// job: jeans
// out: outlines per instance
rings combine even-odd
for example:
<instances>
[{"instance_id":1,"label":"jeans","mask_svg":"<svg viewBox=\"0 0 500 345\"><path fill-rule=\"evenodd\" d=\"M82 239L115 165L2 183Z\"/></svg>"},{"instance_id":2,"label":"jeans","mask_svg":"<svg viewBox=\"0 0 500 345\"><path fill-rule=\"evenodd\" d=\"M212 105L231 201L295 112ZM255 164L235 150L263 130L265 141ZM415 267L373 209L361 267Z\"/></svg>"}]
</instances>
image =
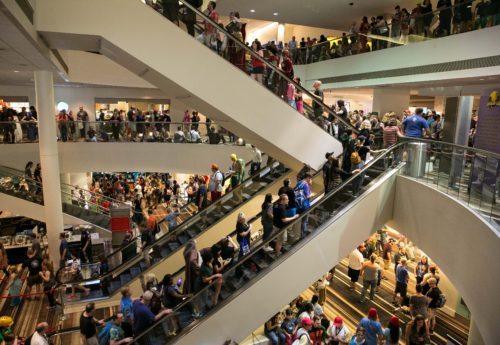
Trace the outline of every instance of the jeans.
<instances>
[{"instance_id":1,"label":"jeans","mask_svg":"<svg viewBox=\"0 0 500 345\"><path fill-rule=\"evenodd\" d=\"M366 292L370 286L370 300L372 300L374 298L376 285L377 285L377 281L376 279L374 280L363 280L363 287L361 293L361 301L365 301Z\"/></svg>"},{"instance_id":2,"label":"jeans","mask_svg":"<svg viewBox=\"0 0 500 345\"><path fill-rule=\"evenodd\" d=\"M309 215L305 215L302 219L301 224L301 238L303 238L307 236L308 234L308 219Z\"/></svg>"},{"instance_id":3,"label":"jeans","mask_svg":"<svg viewBox=\"0 0 500 345\"><path fill-rule=\"evenodd\" d=\"M270 340L272 345L280 345L285 344L286 337L285 334L279 331L273 331L267 332L266 330L265 334Z\"/></svg>"}]
</instances>

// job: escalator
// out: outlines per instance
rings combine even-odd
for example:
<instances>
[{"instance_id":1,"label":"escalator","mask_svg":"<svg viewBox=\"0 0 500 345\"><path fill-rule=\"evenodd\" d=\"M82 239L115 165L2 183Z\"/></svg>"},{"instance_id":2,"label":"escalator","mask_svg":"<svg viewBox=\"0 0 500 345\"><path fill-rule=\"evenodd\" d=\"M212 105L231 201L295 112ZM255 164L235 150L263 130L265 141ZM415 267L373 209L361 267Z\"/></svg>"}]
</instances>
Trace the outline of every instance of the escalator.
<instances>
[{"instance_id":1,"label":"escalator","mask_svg":"<svg viewBox=\"0 0 500 345\"><path fill-rule=\"evenodd\" d=\"M107 56L155 85L174 99L181 99L185 103L199 110L224 127L278 159L293 170L299 170L304 163L317 170L323 162L324 151L341 153L341 143L317 125L317 117L323 119L325 114L315 116L314 121L299 113L283 101L284 91L291 83L330 117L336 118L344 127L352 127L311 93L293 81L278 68L247 47L224 29L215 24L220 35L226 41L230 53L214 52L188 36L176 26L138 0L112 0L104 2L95 0L83 3L79 1L50 0L42 2L37 11L37 29L51 48L95 51ZM235 55L244 60L246 54L262 61L269 73L265 86L247 77L246 61L238 65ZM121 27L109 26L103 27L96 24L107 21L105 13L111 13L115 8L120 8L122 20L137 23L133 26ZM56 18L52 8L58 8L65 12L83 14L76 20ZM211 22L205 15L193 8L199 21ZM155 45L156 54L149 53L152 42L162 43ZM298 142L290 138L304 138ZM222 58L228 58L229 63Z\"/></svg>"},{"instance_id":2,"label":"escalator","mask_svg":"<svg viewBox=\"0 0 500 345\"><path fill-rule=\"evenodd\" d=\"M160 233L154 244L143 249L141 253L138 253L138 238L127 245L108 255L107 260L110 269L108 273L101 274L98 263L88 268L82 273L84 280L75 280L70 269L61 269L58 274L58 280L61 284L65 284L69 287L74 284L84 286L90 289L89 294L82 294L65 301L65 308L76 308L79 303L85 303L89 301L103 301L118 297L117 293L122 286L128 285L135 291L140 291L141 285L139 277L147 273L154 273L158 277L162 277L165 271L176 271L184 262L182 255L183 246L191 239L196 239L199 245L210 245L218 239L227 236L232 229L223 222L233 221L233 217L225 217L236 212L256 207L250 202L256 197L261 197L266 193L272 191L282 185L277 183L290 176L291 172L276 161L269 166L263 168L247 179L239 186L228 192L216 202L186 219L173 230Z\"/></svg>"},{"instance_id":3,"label":"escalator","mask_svg":"<svg viewBox=\"0 0 500 345\"><path fill-rule=\"evenodd\" d=\"M63 213L93 225L103 234L111 235L109 229L110 217L109 213L111 207L116 206L122 203L107 197L66 184L61 184L62 202ZM9 167L0 166L0 192L7 195L26 202L26 210L32 207L29 203L43 205L43 184L25 176L23 172ZM83 199L80 195L80 192L86 195ZM45 219L37 219L42 221Z\"/></svg>"},{"instance_id":4,"label":"escalator","mask_svg":"<svg viewBox=\"0 0 500 345\"><path fill-rule=\"evenodd\" d=\"M250 308L252 315L262 315L268 312L268 308L272 305L279 308L335 264L328 255L317 247L332 245L332 252L338 252L340 240L350 249L349 242L359 243L359 239L349 237L348 233L336 234L341 228L345 228L348 224L338 224L349 222L358 209L373 208L355 220L353 226L365 223L371 230L375 225L371 222L372 214L379 215L380 211L388 218L391 212L386 212L383 200L373 200L385 197L385 192L377 194L376 189L387 184L397 171L393 159L402 155L405 146L401 144L374 159L363 168L362 172L351 177L326 195L315 202L308 211L286 228L275 233L264 243L260 238L251 244L251 251L223 274L223 283L218 304L214 306L204 302L207 294L210 295L214 284L207 286L191 298L178 305L172 314L156 323L134 339L137 344L164 344L169 343L192 344L209 344L222 343L229 338L241 339L261 324L263 320L257 320L254 325L249 313ZM278 256L263 249L279 238L283 231L291 231L307 217L309 235L283 247L283 253ZM174 336L165 331L165 324L176 325L181 331ZM192 314L193 306L197 310L206 307L207 314L196 320ZM352 191L361 182L362 186L354 197ZM337 237L338 242L329 242L325 237ZM308 263L307 258L316 258Z\"/></svg>"}]
</instances>

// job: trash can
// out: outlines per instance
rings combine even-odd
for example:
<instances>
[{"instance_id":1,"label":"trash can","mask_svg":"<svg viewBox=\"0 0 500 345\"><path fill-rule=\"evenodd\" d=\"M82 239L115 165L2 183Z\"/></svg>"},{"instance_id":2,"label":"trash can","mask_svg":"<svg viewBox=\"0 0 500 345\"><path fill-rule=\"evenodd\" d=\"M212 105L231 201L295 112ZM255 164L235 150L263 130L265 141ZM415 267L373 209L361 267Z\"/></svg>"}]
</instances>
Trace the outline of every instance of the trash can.
<instances>
[{"instance_id":1,"label":"trash can","mask_svg":"<svg viewBox=\"0 0 500 345\"><path fill-rule=\"evenodd\" d=\"M407 176L418 178L424 176L425 172L426 165L427 159L427 144L418 142L410 142L407 146L407 153L406 172Z\"/></svg>"}]
</instances>

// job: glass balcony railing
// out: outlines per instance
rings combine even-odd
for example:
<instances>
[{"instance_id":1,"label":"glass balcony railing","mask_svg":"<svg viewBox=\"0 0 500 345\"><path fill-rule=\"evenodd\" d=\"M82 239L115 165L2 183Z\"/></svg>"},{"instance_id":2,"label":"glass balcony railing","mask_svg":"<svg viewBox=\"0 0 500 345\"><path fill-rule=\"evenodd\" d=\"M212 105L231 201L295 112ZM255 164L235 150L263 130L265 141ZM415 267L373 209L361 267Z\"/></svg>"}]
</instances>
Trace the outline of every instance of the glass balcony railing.
<instances>
[{"instance_id":1,"label":"glass balcony railing","mask_svg":"<svg viewBox=\"0 0 500 345\"><path fill-rule=\"evenodd\" d=\"M243 203L248 201L265 188L281 177L288 171L277 162L273 162L269 167L264 167L237 187L226 193L221 199L190 217L176 227L162 232L152 245L144 248L139 252L138 238L108 256L107 261L110 268L109 272L100 272L97 264L82 272L84 280L76 279L71 268L63 269L58 273L58 281L63 284L80 285L90 289L89 293L72 297L70 301L87 301L105 298L113 294L121 287L140 275L153 266L161 264L174 253L182 249L185 243L208 230L215 224Z\"/></svg>"},{"instance_id":2,"label":"glass balcony railing","mask_svg":"<svg viewBox=\"0 0 500 345\"><path fill-rule=\"evenodd\" d=\"M123 113L118 120L109 119L101 121L81 121L72 116L68 116L68 120L62 121L57 121L57 132L58 140L65 142L133 142L184 143L241 145L245 142L237 142L237 136L222 128L215 130L216 126L212 123L201 122L195 123L168 122L160 120L142 121L128 121ZM8 144L23 143L33 143L38 142L38 123L33 120L29 122L0 121L0 142Z\"/></svg>"},{"instance_id":3,"label":"glass balcony railing","mask_svg":"<svg viewBox=\"0 0 500 345\"><path fill-rule=\"evenodd\" d=\"M500 24L500 5L494 2L488 3L481 0L467 0L450 7L444 7L433 11L431 7L418 6L408 14L403 13L400 21L391 20L387 21L380 17L373 22L366 22L355 28L356 32L351 32L340 37L330 38L323 37L319 42L296 42L297 47L289 47L288 43L283 49L287 49L295 65L308 64L390 48L439 38L494 26Z\"/></svg>"}]
</instances>

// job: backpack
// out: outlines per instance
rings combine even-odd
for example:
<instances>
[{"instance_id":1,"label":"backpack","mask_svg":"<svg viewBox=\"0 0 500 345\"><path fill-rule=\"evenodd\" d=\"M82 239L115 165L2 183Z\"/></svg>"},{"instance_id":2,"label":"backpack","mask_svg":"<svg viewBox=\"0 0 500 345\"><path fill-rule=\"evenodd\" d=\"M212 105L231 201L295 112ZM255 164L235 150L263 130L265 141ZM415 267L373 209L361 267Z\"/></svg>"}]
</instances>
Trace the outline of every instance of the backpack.
<instances>
[{"instance_id":1,"label":"backpack","mask_svg":"<svg viewBox=\"0 0 500 345\"><path fill-rule=\"evenodd\" d=\"M304 332L297 336L293 342L292 345L299 345L300 343L300 339L304 336L306 336L309 340L310 343L310 339L308 333L304 331Z\"/></svg>"},{"instance_id":2,"label":"backpack","mask_svg":"<svg viewBox=\"0 0 500 345\"><path fill-rule=\"evenodd\" d=\"M446 296L442 293L440 292L439 298L437 300L436 304L436 308L443 308L445 306L446 302Z\"/></svg>"},{"instance_id":3,"label":"backpack","mask_svg":"<svg viewBox=\"0 0 500 345\"><path fill-rule=\"evenodd\" d=\"M108 321L105 326L101 331L98 336L99 341L99 345L107 345L109 344L110 336L110 331L112 327L112 321Z\"/></svg>"},{"instance_id":4,"label":"backpack","mask_svg":"<svg viewBox=\"0 0 500 345\"><path fill-rule=\"evenodd\" d=\"M305 181L299 181L299 182L295 188L294 191L295 198L295 202L296 206L300 213L303 210L308 207L307 203L307 199L305 194L304 191L304 187L306 183Z\"/></svg>"},{"instance_id":5,"label":"backpack","mask_svg":"<svg viewBox=\"0 0 500 345\"><path fill-rule=\"evenodd\" d=\"M223 188L225 184L226 180L226 178L225 174L219 171L216 173L221 174L222 178L220 182L220 183L222 187Z\"/></svg>"}]
</instances>

